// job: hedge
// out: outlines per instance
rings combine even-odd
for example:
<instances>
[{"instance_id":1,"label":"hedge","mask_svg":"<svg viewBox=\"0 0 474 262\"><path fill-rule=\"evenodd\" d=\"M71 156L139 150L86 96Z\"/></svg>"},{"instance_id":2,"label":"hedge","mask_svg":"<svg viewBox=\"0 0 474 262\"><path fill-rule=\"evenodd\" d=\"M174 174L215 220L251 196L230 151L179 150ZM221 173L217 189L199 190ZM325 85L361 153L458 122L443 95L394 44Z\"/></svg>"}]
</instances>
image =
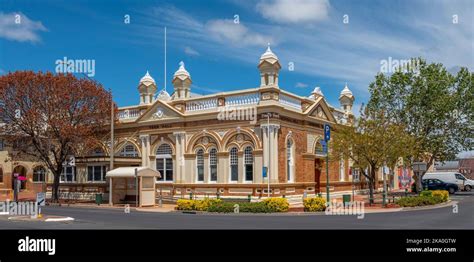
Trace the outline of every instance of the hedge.
<instances>
[{"instance_id":1,"label":"hedge","mask_svg":"<svg viewBox=\"0 0 474 262\"><path fill-rule=\"evenodd\" d=\"M324 198L320 197L313 197L309 198L305 198L303 202L305 212L313 212L324 211L326 208L326 201Z\"/></svg>"},{"instance_id":2,"label":"hedge","mask_svg":"<svg viewBox=\"0 0 474 262\"><path fill-rule=\"evenodd\" d=\"M399 206L404 207L408 207L421 206L432 205L441 203L445 202L449 200L449 195L448 191L442 190L436 190L432 191L421 191L420 196L410 197L403 197L398 200L396 202Z\"/></svg>"},{"instance_id":3,"label":"hedge","mask_svg":"<svg viewBox=\"0 0 474 262\"><path fill-rule=\"evenodd\" d=\"M191 200L183 199L179 199L177 202L177 209L179 210L206 211L210 212L229 213L233 213L235 204L239 204L239 212L246 213L262 213L283 212L287 212L289 208L289 204L287 199L281 198L270 198L264 200L260 202L225 202L218 199Z\"/></svg>"}]
</instances>

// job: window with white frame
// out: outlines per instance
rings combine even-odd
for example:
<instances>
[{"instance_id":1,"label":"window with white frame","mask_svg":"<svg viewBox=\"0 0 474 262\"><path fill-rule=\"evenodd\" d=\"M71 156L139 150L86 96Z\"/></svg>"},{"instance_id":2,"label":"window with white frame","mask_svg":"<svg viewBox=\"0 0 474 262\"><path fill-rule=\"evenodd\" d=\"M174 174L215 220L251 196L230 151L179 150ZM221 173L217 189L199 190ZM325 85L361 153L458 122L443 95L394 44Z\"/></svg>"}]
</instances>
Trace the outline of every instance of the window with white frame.
<instances>
[{"instance_id":1,"label":"window with white frame","mask_svg":"<svg viewBox=\"0 0 474 262\"><path fill-rule=\"evenodd\" d=\"M236 147L234 147L230 149L230 155L229 153L230 161L230 181L238 181L238 151Z\"/></svg>"},{"instance_id":2,"label":"window with white frame","mask_svg":"<svg viewBox=\"0 0 474 262\"><path fill-rule=\"evenodd\" d=\"M244 151L244 156L245 174L245 180L248 181L253 181L253 164L254 160L253 155L253 151L252 147L248 146L247 146Z\"/></svg>"},{"instance_id":3,"label":"window with white frame","mask_svg":"<svg viewBox=\"0 0 474 262\"><path fill-rule=\"evenodd\" d=\"M38 166L33 169L33 182L45 182L46 175L46 171L44 167L40 166Z\"/></svg>"},{"instance_id":4,"label":"window with white frame","mask_svg":"<svg viewBox=\"0 0 474 262\"><path fill-rule=\"evenodd\" d=\"M95 166L88 166L87 173L88 181L91 182L100 182L105 181L107 169L107 166L103 165L99 165Z\"/></svg>"},{"instance_id":5,"label":"window with white frame","mask_svg":"<svg viewBox=\"0 0 474 262\"><path fill-rule=\"evenodd\" d=\"M137 157L139 156L137 148L132 144L131 143L127 143L122 149L119 154L120 156L127 157Z\"/></svg>"},{"instance_id":6,"label":"window with white frame","mask_svg":"<svg viewBox=\"0 0 474 262\"><path fill-rule=\"evenodd\" d=\"M62 174L60 176L60 182L74 182L75 180L76 167L74 166L65 166L64 165Z\"/></svg>"},{"instance_id":7,"label":"window with white frame","mask_svg":"<svg viewBox=\"0 0 474 262\"><path fill-rule=\"evenodd\" d=\"M319 155L325 155L326 153L324 149L323 143L324 145L325 141L323 140L319 140L316 144L315 153Z\"/></svg>"},{"instance_id":8,"label":"window with white frame","mask_svg":"<svg viewBox=\"0 0 474 262\"><path fill-rule=\"evenodd\" d=\"M217 150L216 148L212 148L209 152L209 159L210 181L215 182L217 181Z\"/></svg>"},{"instance_id":9,"label":"window with white frame","mask_svg":"<svg viewBox=\"0 0 474 262\"><path fill-rule=\"evenodd\" d=\"M204 150L202 149L198 149L196 153L196 157L197 173L197 181L199 182L203 182L204 180Z\"/></svg>"},{"instance_id":10,"label":"window with white frame","mask_svg":"<svg viewBox=\"0 0 474 262\"><path fill-rule=\"evenodd\" d=\"M156 169L160 172L161 176L162 177L157 180L160 181L173 181L173 168L172 149L170 145L168 144L162 144L157 148L156 153Z\"/></svg>"},{"instance_id":11,"label":"window with white frame","mask_svg":"<svg viewBox=\"0 0 474 262\"><path fill-rule=\"evenodd\" d=\"M287 144L287 167L287 180L288 182L292 182L293 181L294 173L293 175L294 157L294 144L292 140L293 139L288 139Z\"/></svg>"}]
</instances>

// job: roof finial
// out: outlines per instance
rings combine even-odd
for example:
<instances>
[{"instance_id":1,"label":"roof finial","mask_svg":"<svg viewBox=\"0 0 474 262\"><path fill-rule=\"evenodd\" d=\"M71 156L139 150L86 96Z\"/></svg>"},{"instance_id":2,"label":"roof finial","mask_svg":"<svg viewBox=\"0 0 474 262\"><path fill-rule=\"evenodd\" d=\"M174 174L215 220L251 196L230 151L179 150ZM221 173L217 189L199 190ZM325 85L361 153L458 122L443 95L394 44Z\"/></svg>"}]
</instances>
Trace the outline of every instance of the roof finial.
<instances>
[{"instance_id":1,"label":"roof finial","mask_svg":"<svg viewBox=\"0 0 474 262\"><path fill-rule=\"evenodd\" d=\"M267 52L270 51L271 51L270 46L270 42L268 42L267 45Z\"/></svg>"},{"instance_id":2,"label":"roof finial","mask_svg":"<svg viewBox=\"0 0 474 262\"><path fill-rule=\"evenodd\" d=\"M180 61L179 64L181 68L184 68L184 64L185 65L183 61Z\"/></svg>"}]
</instances>

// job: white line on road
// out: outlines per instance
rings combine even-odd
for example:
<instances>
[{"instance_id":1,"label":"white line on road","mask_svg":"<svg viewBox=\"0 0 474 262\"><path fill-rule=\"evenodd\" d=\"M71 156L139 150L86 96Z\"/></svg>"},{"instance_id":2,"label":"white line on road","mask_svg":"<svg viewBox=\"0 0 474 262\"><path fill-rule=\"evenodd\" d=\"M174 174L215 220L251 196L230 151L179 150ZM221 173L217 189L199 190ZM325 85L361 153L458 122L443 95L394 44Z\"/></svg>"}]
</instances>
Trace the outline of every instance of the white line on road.
<instances>
[{"instance_id":1,"label":"white line on road","mask_svg":"<svg viewBox=\"0 0 474 262\"><path fill-rule=\"evenodd\" d=\"M44 221L47 222L57 222L70 221L74 221L74 218L70 217L66 217L64 218L49 218Z\"/></svg>"}]
</instances>

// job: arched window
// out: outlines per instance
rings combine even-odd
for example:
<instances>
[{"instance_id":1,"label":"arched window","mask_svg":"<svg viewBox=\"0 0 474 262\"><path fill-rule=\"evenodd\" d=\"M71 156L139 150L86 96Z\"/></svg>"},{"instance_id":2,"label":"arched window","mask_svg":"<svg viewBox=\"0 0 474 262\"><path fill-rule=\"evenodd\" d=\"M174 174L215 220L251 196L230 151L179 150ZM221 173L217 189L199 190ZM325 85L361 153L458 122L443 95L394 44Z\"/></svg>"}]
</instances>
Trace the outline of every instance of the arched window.
<instances>
[{"instance_id":1,"label":"arched window","mask_svg":"<svg viewBox=\"0 0 474 262\"><path fill-rule=\"evenodd\" d=\"M105 154L103 150L101 149L103 148L98 147L96 148L91 152L93 156L105 156Z\"/></svg>"},{"instance_id":2,"label":"arched window","mask_svg":"<svg viewBox=\"0 0 474 262\"><path fill-rule=\"evenodd\" d=\"M230 155L229 153L230 161L230 181L238 181L238 151L236 147L234 147L230 149Z\"/></svg>"},{"instance_id":3,"label":"arched window","mask_svg":"<svg viewBox=\"0 0 474 262\"><path fill-rule=\"evenodd\" d=\"M196 153L196 157L197 173L197 181L199 182L203 182L204 180L204 153L203 149L198 149Z\"/></svg>"},{"instance_id":4,"label":"arched window","mask_svg":"<svg viewBox=\"0 0 474 262\"><path fill-rule=\"evenodd\" d=\"M209 152L209 157L210 177L210 181L214 182L217 181L217 150L216 148L212 148Z\"/></svg>"},{"instance_id":5,"label":"arched window","mask_svg":"<svg viewBox=\"0 0 474 262\"><path fill-rule=\"evenodd\" d=\"M325 141L323 140L319 140L316 144L315 150L315 154L321 155L325 155L326 153L323 145L325 145Z\"/></svg>"},{"instance_id":6,"label":"arched window","mask_svg":"<svg viewBox=\"0 0 474 262\"><path fill-rule=\"evenodd\" d=\"M245 180L248 181L253 181L253 161L254 163L253 154L252 150L253 151L252 147L248 146L247 146L244 151L244 156L245 174Z\"/></svg>"},{"instance_id":7,"label":"arched window","mask_svg":"<svg viewBox=\"0 0 474 262\"><path fill-rule=\"evenodd\" d=\"M156 170L160 172L161 176L162 177L157 180L162 181L173 181L173 168L172 149L170 145L168 144L162 144L157 148L156 153Z\"/></svg>"},{"instance_id":8,"label":"arched window","mask_svg":"<svg viewBox=\"0 0 474 262\"><path fill-rule=\"evenodd\" d=\"M137 157L139 156L138 151L134 145L130 143L127 143L122 149L119 154L120 156L127 157Z\"/></svg>"},{"instance_id":9,"label":"arched window","mask_svg":"<svg viewBox=\"0 0 474 262\"><path fill-rule=\"evenodd\" d=\"M294 144L292 140L293 139L288 139L287 142L287 148L286 152L287 160L287 181L289 182L293 182L294 180Z\"/></svg>"},{"instance_id":10,"label":"arched window","mask_svg":"<svg viewBox=\"0 0 474 262\"><path fill-rule=\"evenodd\" d=\"M33 182L45 182L46 174L46 170L42 166L38 166L34 168L33 173Z\"/></svg>"}]
</instances>

